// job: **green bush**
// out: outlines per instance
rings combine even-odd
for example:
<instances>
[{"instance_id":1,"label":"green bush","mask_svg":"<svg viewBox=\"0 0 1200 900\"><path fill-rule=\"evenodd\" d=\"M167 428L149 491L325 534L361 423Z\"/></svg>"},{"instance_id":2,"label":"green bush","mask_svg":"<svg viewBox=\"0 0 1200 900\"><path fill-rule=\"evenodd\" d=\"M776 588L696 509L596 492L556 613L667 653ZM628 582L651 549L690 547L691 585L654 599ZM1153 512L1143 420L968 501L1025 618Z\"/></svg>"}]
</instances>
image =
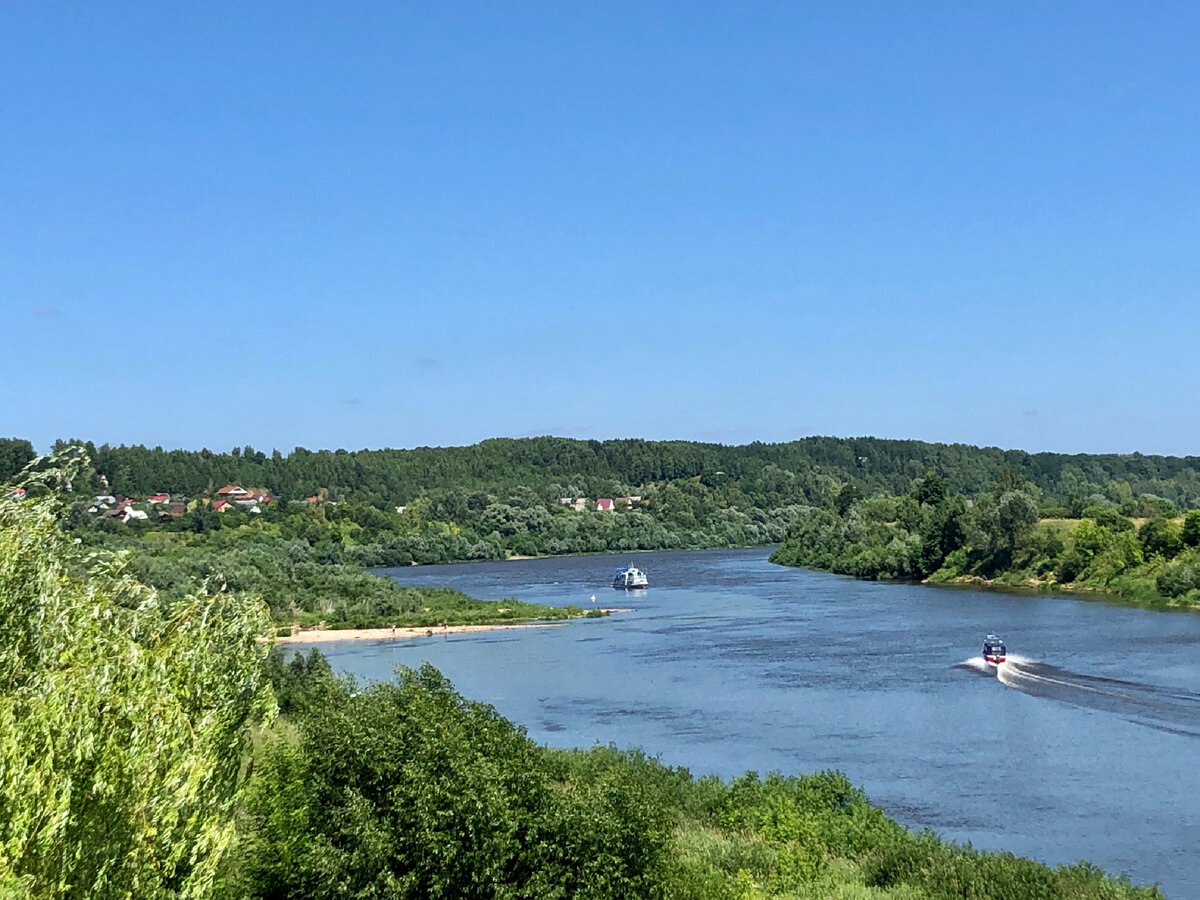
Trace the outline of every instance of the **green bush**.
<instances>
[{"instance_id":1,"label":"green bush","mask_svg":"<svg viewBox=\"0 0 1200 900\"><path fill-rule=\"evenodd\" d=\"M1156 583L1158 591L1166 597L1177 598L1182 596L1195 589L1200 589L1200 565L1184 563L1179 563L1166 568L1157 576Z\"/></svg>"},{"instance_id":2,"label":"green bush","mask_svg":"<svg viewBox=\"0 0 1200 900\"><path fill-rule=\"evenodd\" d=\"M225 891L229 896L384 897L448 898L502 896L517 898L660 896L669 826L642 781L628 779L626 766L612 767L575 784L556 783L540 749L487 705L465 701L432 667L399 671L397 682L362 687L336 680L314 660L284 666L275 659L273 680L292 681L283 705L292 711L291 727L268 736L258 751L246 806L247 817L237 864L226 872Z\"/></svg>"}]
</instances>

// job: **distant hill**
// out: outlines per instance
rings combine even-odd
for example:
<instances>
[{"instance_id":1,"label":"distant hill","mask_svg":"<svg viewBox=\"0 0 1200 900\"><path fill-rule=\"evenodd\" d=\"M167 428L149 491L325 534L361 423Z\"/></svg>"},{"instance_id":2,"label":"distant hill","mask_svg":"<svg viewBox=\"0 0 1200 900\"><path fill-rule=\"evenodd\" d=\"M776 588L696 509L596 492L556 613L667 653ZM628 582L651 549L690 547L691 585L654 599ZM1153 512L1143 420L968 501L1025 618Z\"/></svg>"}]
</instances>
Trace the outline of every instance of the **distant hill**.
<instances>
[{"instance_id":1,"label":"distant hill","mask_svg":"<svg viewBox=\"0 0 1200 900\"><path fill-rule=\"evenodd\" d=\"M1102 495L1115 502L1144 495L1160 496L1182 508L1200 506L1200 456L1176 457L1139 454L1058 454L909 440L815 437L784 443L754 443L738 446L683 441L597 440L540 437L519 439L493 439L462 447L337 451L297 448L288 455L263 453L249 446L222 453L128 446L88 445L97 469L112 490L135 496L158 491L199 495L229 483L267 487L286 499L299 499L324 489L334 496L381 505L402 504L431 491L495 491L527 486L541 494L607 496L651 484L694 479L714 484L731 482L748 492L791 477L811 485L814 478L854 483L864 493L902 493L931 468L941 473L950 492L971 495L988 490L1004 470L1015 470L1054 501ZM6 459L6 449L11 442L0 441L0 460ZM8 455L20 457L28 441Z\"/></svg>"}]
</instances>

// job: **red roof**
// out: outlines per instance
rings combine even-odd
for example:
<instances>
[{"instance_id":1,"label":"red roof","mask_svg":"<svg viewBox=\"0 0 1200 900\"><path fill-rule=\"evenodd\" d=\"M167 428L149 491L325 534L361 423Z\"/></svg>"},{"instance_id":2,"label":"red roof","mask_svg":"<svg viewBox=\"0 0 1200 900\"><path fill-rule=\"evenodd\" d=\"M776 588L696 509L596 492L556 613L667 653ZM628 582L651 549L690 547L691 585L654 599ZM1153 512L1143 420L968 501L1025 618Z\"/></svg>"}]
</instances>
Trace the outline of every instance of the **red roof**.
<instances>
[{"instance_id":1,"label":"red roof","mask_svg":"<svg viewBox=\"0 0 1200 900\"><path fill-rule=\"evenodd\" d=\"M231 508L231 504L227 501L223 500L217 500L212 504L212 508L216 511L221 511L225 509Z\"/></svg>"},{"instance_id":2,"label":"red roof","mask_svg":"<svg viewBox=\"0 0 1200 900\"><path fill-rule=\"evenodd\" d=\"M237 485L230 484L223 487L217 491L217 495L221 496L233 494L238 494L247 493L244 489Z\"/></svg>"},{"instance_id":3,"label":"red roof","mask_svg":"<svg viewBox=\"0 0 1200 900\"><path fill-rule=\"evenodd\" d=\"M169 501L170 495L166 493L159 493L151 495L148 499L148 502L155 503L164 503Z\"/></svg>"},{"instance_id":4,"label":"red roof","mask_svg":"<svg viewBox=\"0 0 1200 900\"><path fill-rule=\"evenodd\" d=\"M613 500L608 498L601 498L596 501L596 510L611 510L613 507Z\"/></svg>"}]
</instances>

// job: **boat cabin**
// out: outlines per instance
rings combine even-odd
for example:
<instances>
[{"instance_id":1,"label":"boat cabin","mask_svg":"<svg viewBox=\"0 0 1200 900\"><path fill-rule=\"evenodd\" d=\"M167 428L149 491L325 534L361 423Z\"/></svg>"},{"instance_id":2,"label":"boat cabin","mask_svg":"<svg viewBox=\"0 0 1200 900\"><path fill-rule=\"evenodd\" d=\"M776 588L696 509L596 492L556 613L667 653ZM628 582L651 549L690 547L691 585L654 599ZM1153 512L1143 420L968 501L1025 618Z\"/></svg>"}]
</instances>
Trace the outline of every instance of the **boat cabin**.
<instances>
[{"instance_id":1,"label":"boat cabin","mask_svg":"<svg viewBox=\"0 0 1200 900\"><path fill-rule=\"evenodd\" d=\"M983 643L982 654L986 662L996 664L1005 662L1007 654L1005 645L999 637L990 633L986 637Z\"/></svg>"},{"instance_id":2,"label":"boat cabin","mask_svg":"<svg viewBox=\"0 0 1200 900\"><path fill-rule=\"evenodd\" d=\"M632 565L617 569L614 576L613 585L614 588L645 588L648 584L648 580L646 574L641 570Z\"/></svg>"}]
</instances>

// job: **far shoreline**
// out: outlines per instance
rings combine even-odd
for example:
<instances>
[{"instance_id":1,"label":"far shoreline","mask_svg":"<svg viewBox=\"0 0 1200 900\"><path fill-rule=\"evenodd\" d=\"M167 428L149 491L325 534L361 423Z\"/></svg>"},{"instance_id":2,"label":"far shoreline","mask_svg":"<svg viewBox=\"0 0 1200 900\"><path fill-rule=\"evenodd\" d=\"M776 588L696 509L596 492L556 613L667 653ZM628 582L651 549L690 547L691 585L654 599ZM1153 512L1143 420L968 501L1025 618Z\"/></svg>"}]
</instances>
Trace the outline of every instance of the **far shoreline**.
<instances>
[{"instance_id":1,"label":"far shoreline","mask_svg":"<svg viewBox=\"0 0 1200 900\"><path fill-rule=\"evenodd\" d=\"M749 544L724 547L664 547L649 549L584 551L560 553L548 553L533 555L515 554L499 558L475 559L453 559L444 561L423 563L415 561L391 565L365 565L364 570L374 573L381 573L391 570L423 569L453 566L470 566L497 563L559 559L579 559L597 557L617 557L625 555L641 555L671 553L697 553L719 551L738 551L769 550L780 547L779 541L762 544Z\"/></svg>"}]
</instances>

